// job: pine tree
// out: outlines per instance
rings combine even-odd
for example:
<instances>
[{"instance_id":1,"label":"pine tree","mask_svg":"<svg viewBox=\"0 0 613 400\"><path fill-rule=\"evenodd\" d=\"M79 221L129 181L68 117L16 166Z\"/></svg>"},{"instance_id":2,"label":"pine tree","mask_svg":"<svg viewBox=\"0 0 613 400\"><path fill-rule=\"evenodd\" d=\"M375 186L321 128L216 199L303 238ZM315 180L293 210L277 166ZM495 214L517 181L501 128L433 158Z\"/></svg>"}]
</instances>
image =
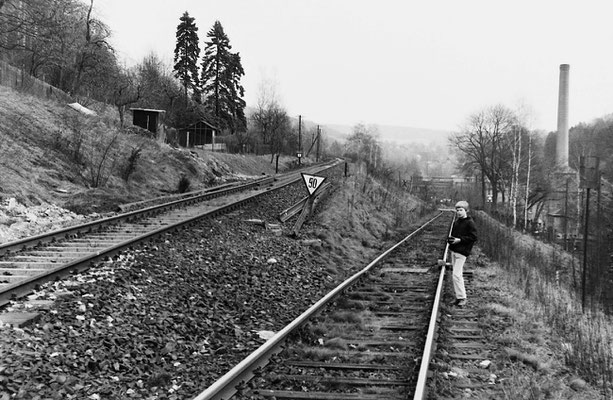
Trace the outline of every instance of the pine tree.
<instances>
[{"instance_id":1,"label":"pine tree","mask_svg":"<svg viewBox=\"0 0 613 400\"><path fill-rule=\"evenodd\" d=\"M195 18L189 16L187 10L180 19L180 23L177 27L176 37L177 41L174 53L174 67L175 75L183 85L185 93L185 98L187 102L188 89L192 90L194 97L199 98L198 66L197 63L200 56L199 39L197 33L198 29L194 22Z\"/></svg>"},{"instance_id":2,"label":"pine tree","mask_svg":"<svg viewBox=\"0 0 613 400\"><path fill-rule=\"evenodd\" d=\"M232 133L246 129L246 119L244 114L245 102L242 98L244 94L244 89L239 82L244 73L239 53L232 53L229 38L225 33L220 22L216 21L213 27L206 35L210 40L206 42L205 52L202 63L202 71L200 79L203 93L206 95L205 106L210 113L214 115L217 125L221 128L229 128Z\"/></svg>"},{"instance_id":3,"label":"pine tree","mask_svg":"<svg viewBox=\"0 0 613 400\"><path fill-rule=\"evenodd\" d=\"M231 55L229 64L227 70L227 81L229 82L230 94L230 98L228 104L232 117L230 127L233 133L237 131L246 131L246 118L244 112L247 103L243 100L244 94L244 89L240 82L241 77L244 75L244 70L241 63L241 58L239 52Z\"/></svg>"}]
</instances>

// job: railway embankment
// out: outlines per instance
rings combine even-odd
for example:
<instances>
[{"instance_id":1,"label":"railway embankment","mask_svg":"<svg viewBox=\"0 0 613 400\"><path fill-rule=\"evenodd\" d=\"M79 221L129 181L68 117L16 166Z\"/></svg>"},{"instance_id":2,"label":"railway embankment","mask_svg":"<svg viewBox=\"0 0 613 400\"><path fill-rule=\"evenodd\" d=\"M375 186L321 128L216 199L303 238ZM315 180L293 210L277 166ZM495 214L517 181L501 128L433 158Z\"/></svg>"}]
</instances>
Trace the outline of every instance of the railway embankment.
<instances>
[{"instance_id":1,"label":"railway embankment","mask_svg":"<svg viewBox=\"0 0 613 400\"><path fill-rule=\"evenodd\" d=\"M149 136L148 131L132 126L118 127L113 109L99 109L96 117L83 115L62 103L44 100L0 86L0 200L5 201L13 198L20 204L30 207L38 205L52 204L82 215L115 211L118 205L175 193L179 190L197 189L274 173L278 169L269 156L250 156L210 152L197 148L186 149L170 147ZM280 157L278 171L288 170L296 160L292 157Z\"/></svg>"},{"instance_id":2,"label":"railway embankment","mask_svg":"<svg viewBox=\"0 0 613 400\"><path fill-rule=\"evenodd\" d=\"M45 286L26 301L12 304L13 310L39 311L41 317L28 327L3 326L0 347L0 394L8 398L25 398L124 399L185 399L198 393L265 341L268 334L281 328L354 269L375 257L397 230L414 224L400 216L418 216L417 205L408 198L390 207L381 207L382 188L359 174L337 178L330 194L295 238L287 234L293 223L282 224L283 234L278 235L251 220L273 221L279 211L299 198L303 187L288 187L285 192L257 202L229 214L203 221L191 229L169 234L86 273ZM487 388L483 389L483 379L492 380L492 394L508 393L508 398L537 398L600 399L602 395L565 363L561 340L518 286L511 283L505 269L490 260L478 249L467 265L472 275L468 285L470 301L466 312L473 312L491 351L486 370L477 363L458 363L441 352L435 355L433 367L438 374L430 387L433 398L488 398ZM453 316L453 308L445 308L444 315Z\"/></svg>"},{"instance_id":3,"label":"railway embankment","mask_svg":"<svg viewBox=\"0 0 613 400\"><path fill-rule=\"evenodd\" d=\"M273 196L226 215L204 220L192 228L164 236L88 271L44 286L23 302L15 302L5 310L37 312L40 317L28 326L0 326L0 399L184 399L197 394L264 341L269 332L280 328L354 269L364 265L383 249L387 240L419 219L419 206L408 196L385 196L385 188L353 171L347 179L341 177L296 238L286 234L293 221L283 224L281 236L250 220L274 221L278 212L292 204L303 187L288 188L285 195ZM16 97L1 87L0 108L4 123L0 127L0 198L0 220L5 238L21 237L86 216L94 218L115 209L117 205L175 192L182 172L195 187L272 172L271 159L217 154L195 154L165 148L131 133L122 144L125 150L143 144L143 159L127 180L115 175L104 188L90 188L66 157L66 144L78 136L79 121L70 126L61 121L72 120L71 111L30 98ZM492 262L477 248L466 268L470 272L468 312L472 312L492 353L484 365L458 362L439 352L435 357L436 379L431 387L432 399L491 398L488 390L471 385L484 379L508 398L599 399L610 395L598 380L580 372L565 356L570 344L540 311L540 306L516 282L503 263ZM446 309L446 315L453 316L454 309Z\"/></svg>"}]
</instances>

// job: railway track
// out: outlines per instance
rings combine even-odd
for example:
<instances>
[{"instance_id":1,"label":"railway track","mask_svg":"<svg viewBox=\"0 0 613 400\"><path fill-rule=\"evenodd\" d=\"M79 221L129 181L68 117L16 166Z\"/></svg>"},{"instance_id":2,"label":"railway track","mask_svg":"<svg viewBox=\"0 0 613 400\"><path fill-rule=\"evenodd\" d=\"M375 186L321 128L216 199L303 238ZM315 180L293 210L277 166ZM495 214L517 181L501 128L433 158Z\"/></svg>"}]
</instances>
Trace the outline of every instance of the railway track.
<instances>
[{"instance_id":1,"label":"railway track","mask_svg":"<svg viewBox=\"0 0 613 400\"><path fill-rule=\"evenodd\" d=\"M0 306L29 293L41 284L69 273L85 270L95 263L113 256L123 250L167 232L190 224L201 218L209 217L230 211L268 192L276 190L301 180L301 171L312 174L321 173L340 164L339 160L330 163L314 166L298 171L257 179L241 185L230 184L225 186L165 199L163 203L147 206L152 202L140 204L145 207L111 217L0 245ZM139 204L134 204L130 208L138 208Z\"/></svg>"},{"instance_id":2,"label":"railway track","mask_svg":"<svg viewBox=\"0 0 613 400\"><path fill-rule=\"evenodd\" d=\"M471 393L483 391L487 394L486 398L505 398L499 377L490 368L491 360L496 348L487 337L482 321L483 305L469 302L467 307L461 308L446 307L441 314L439 326L439 338L430 368L432 375L431 389L437 392L437 398L442 400L456 398L461 394L468 397ZM464 276L469 299L478 297L473 291L473 273L465 272ZM445 294L448 303L455 297L451 282L447 282Z\"/></svg>"},{"instance_id":3,"label":"railway track","mask_svg":"<svg viewBox=\"0 0 613 400\"><path fill-rule=\"evenodd\" d=\"M325 296L193 400L224 399L383 399L425 398L426 377L430 362L446 267L436 268L437 261L443 249L441 239L447 235L451 221L448 213L442 212L388 250Z\"/></svg>"}]
</instances>

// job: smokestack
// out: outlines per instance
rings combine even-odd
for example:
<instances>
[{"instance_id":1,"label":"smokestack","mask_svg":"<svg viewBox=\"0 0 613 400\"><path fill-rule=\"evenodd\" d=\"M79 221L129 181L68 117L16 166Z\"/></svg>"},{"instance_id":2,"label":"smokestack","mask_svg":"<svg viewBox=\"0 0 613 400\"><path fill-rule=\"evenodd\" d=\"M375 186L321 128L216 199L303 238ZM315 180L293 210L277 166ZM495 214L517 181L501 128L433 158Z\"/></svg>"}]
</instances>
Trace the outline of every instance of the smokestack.
<instances>
[{"instance_id":1,"label":"smokestack","mask_svg":"<svg viewBox=\"0 0 613 400\"><path fill-rule=\"evenodd\" d=\"M570 66L567 64L560 64L559 89L558 115L557 126L557 135L556 158L556 163L559 168L565 170L569 168L568 163L569 142L568 121L568 109L569 105L568 101L569 97L569 70Z\"/></svg>"}]
</instances>

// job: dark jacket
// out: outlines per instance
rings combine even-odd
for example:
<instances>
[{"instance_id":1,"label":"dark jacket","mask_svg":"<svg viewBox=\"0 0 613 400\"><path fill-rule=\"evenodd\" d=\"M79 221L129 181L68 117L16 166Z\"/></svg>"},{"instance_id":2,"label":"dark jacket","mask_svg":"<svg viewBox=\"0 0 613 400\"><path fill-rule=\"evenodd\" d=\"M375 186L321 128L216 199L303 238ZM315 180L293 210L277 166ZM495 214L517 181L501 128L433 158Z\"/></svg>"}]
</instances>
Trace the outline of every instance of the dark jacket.
<instances>
[{"instance_id":1,"label":"dark jacket","mask_svg":"<svg viewBox=\"0 0 613 400\"><path fill-rule=\"evenodd\" d=\"M456 220L453 225L450 236L461 239L459 243L450 245L449 248L453 252L461 254L465 256L470 256L473 245L477 240L477 231L476 226L473 220L469 215L465 218Z\"/></svg>"}]
</instances>

